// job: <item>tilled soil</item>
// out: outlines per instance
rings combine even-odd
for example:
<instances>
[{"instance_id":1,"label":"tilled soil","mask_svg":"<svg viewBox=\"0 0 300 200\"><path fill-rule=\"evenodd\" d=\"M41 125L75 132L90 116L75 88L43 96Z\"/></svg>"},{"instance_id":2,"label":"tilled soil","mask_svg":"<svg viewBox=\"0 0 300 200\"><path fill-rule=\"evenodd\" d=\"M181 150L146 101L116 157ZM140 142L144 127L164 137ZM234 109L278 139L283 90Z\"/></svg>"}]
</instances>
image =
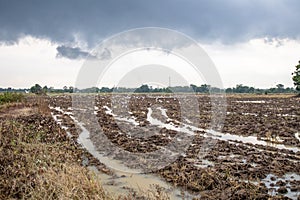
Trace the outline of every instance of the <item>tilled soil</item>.
<instances>
[{"instance_id":1,"label":"tilled soil","mask_svg":"<svg viewBox=\"0 0 300 200\"><path fill-rule=\"evenodd\" d=\"M180 136L182 132L175 127L192 125L195 129L189 128L193 135L182 139L191 139L187 145L184 140L177 147L177 151L184 151L173 161L151 172L162 176L167 182L196 194L200 194L202 199L268 199L272 194L274 198L289 197L295 199L299 198L299 181L296 177L300 175L300 141L296 133L300 131L300 99L292 97L249 96L231 97L227 98L227 109L224 114L223 125L217 136L210 132L212 119L214 116L212 103L209 96L201 95L196 96L199 110L193 110L192 96L184 95L178 99L171 95L119 95L77 96L75 101L69 95L52 97L48 101L52 109L52 113L59 115L62 124L71 133L71 137L76 139L81 131L74 121L74 117L89 130L91 139L100 152L121 160L127 167L140 167L144 165L126 154L137 153L144 154L154 152L171 144L175 140L181 141ZM122 152L103 148L103 137L102 132L112 145L122 149ZM161 127L151 124L149 117L150 108L152 112L151 116L166 125L170 125L176 128ZM292 178L285 180L283 184L279 179L289 174L295 174ZM236 137L250 138L247 142L230 137L226 138L229 134ZM272 173L275 184L264 181ZM181 107L183 101L189 106ZM203 153L203 145L208 149Z\"/></svg>"}]
</instances>

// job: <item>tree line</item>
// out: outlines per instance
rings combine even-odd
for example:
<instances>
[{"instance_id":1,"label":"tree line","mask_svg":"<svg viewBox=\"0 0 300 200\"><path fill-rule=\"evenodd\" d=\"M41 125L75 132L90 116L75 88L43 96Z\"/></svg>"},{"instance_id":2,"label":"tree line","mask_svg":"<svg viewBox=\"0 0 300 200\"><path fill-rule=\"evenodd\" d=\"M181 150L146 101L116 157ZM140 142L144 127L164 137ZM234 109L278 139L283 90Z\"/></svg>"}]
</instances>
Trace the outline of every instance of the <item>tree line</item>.
<instances>
[{"instance_id":1,"label":"tree line","mask_svg":"<svg viewBox=\"0 0 300 200\"><path fill-rule=\"evenodd\" d=\"M254 93L258 94L279 93L294 93L298 92L300 96L300 60L299 64L295 66L296 70L292 74L292 79L295 85L295 89L291 87L285 88L283 84L278 84L274 87L267 89L263 89L251 87L239 84L235 87L223 89L215 87L205 84L199 86L192 84L189 86L180 86L160 88L154 88L145 84L137 88L115 87L110 88L106 87L100 87L102 88L94 87L84 89L80 89L69 86L70 87L65 86L61 89L56 89L52 87L45 86L43 87L38 84L36 84L30 88L26 89L15 89L10 87L8 88L0 88L0 92L29 92L37 94L56 93L91 93L110 93L114 92L119 93L172 93L188 93L192 92L199 93L213 93L217 92L236 93Z\"/></svg>"},{"instance_id":2,"label":"tree line","mask_svg":"<svg viewBox=\"0 0 300 200\"><path fill-rule=\"evenodd\" d=\"M113 93L111 92L118 93L211 93L221 92L230 93L250 93L257 94L280 93L296 93L295 89L291 87L286 87L282 84L278 84L274 87L267 89L261 89L247 86L240 84L230 88L222 89L205 84L199 86L192 84L189 86L179 86L160 88L154 88L146 84L143 85L137 88L115 87L110 88L108 87L100 87L102 88L95 87L80 89L69 86L70 87L64 86L63 88L59 89L54 88L45 86L43 87L38 84L36 84L30 88L26 89L1 88L0 87L0 92L23 92L27 93L29 92L37 94L56 93Z\"/></svg>"}]
</instances>

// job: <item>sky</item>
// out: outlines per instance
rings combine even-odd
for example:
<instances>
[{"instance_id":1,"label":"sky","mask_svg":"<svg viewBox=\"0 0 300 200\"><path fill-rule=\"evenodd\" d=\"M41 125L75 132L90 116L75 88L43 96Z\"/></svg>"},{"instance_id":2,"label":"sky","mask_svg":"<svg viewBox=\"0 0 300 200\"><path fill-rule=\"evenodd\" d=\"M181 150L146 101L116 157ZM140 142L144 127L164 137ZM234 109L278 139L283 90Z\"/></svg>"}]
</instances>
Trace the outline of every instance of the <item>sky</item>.
<instances>
[{"instance_id":1,"label":"sky","mask_svg":"<svg viewBox=\"0 0 300 200\"><path fill-rule=\"evenodd\" d=\"M40 1L26 0L22 1L12 0L8 1L0 0L0 87L13 87L18 88L29 87L37 83L58 88L74 85L79 72L87 57L93 49L103 41L120 32L135 28L148 27L161 27L178 31L190 37L200 45L215 64L223 83L224 87L233 87L238 84L264 88L274 87L280 83L292 88L291 74L300 59L300 1L296 0L191 0L155 0L151 1L131 0L112 0L108 1L100 0L89 0L85 1L75 0L66 0ZM196 82L201 85L201 81L190 79L189 82ZM115 84L111 78L110 86Z\"/></svg>"}]
</instances>

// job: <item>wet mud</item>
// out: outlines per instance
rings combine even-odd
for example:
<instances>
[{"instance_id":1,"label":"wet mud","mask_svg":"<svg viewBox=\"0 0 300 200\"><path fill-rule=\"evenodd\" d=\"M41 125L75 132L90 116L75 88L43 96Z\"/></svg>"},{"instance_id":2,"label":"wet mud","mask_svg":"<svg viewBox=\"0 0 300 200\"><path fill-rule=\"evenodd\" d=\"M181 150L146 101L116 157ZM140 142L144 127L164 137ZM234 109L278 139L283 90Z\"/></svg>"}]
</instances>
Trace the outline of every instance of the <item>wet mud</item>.
<instances>
[{"instance_id":1,"label":"wet mud","mask_svg":"<svg viewBox=\"0 0 300 200\"><path fill-rule=\"evenodd\" d=\"M116 175L117 179L113 180L126 187L126 178L137 172L151 174L151 178L168 189L178 192L171 197L180 199L179 190L186 191L190 198L207 199L256 199L281 198L299 199L300 151L300 142L299 138L300 126L300 98L272 97L227 97L227 108L222 129L217 131L210 125L213 116L211 99L203 94L197 96L199 110L193 110L188 107L181 108L181 102L193 102L190 96L175 97L171 95L127 95L119 94L114 96L108 95L84 96L76 97L75 105L71 97L67 95L54 96L49 99L49 105L53 116L58 124L66 130L74 141L82 142L83 132L87 134L85 138L100 156L95 156L99 161L107 159L107 169L103 167L102 171ZM153 156L153 163L145 162L132 154ZM164 152L166 156L158 158L165 159L164 165L156 161L158 152ZM176 148L171 145L176 141ZM145 161L150 157L144 157ZM113 161L117 161L114 167ZM93 166L89 161L88 165Z\"/></svg>"}]
</instances>

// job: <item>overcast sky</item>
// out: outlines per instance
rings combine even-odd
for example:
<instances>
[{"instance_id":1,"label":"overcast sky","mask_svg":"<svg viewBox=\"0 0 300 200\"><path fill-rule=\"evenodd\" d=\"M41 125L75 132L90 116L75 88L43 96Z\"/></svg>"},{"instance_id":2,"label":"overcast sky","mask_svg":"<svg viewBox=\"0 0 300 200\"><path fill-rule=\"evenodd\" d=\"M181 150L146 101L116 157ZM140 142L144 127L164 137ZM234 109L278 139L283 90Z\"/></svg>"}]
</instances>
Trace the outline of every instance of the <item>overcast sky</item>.
<instances>
[{"instance_id":1,"label":"overcast sky","mask_svg":"<svg viewBox=\"0 0 300 200\"><path fill-rule=\"evenodd\" d=\"M213 0L157 0L147 1L137 0L77 1L73 0L35 1L0 0L0 87L29 87L36 83L49 86L60 87L67 85L73 85L84 59L99 42L119 32L134 28L153 26L173 29L181 32L193 38L209 55L217 67L225 87L230 87L240 84L264 88L273 87L279 83L292 87L291 74L300 57L300 0Z\"/></svg>"}]
</instances>

